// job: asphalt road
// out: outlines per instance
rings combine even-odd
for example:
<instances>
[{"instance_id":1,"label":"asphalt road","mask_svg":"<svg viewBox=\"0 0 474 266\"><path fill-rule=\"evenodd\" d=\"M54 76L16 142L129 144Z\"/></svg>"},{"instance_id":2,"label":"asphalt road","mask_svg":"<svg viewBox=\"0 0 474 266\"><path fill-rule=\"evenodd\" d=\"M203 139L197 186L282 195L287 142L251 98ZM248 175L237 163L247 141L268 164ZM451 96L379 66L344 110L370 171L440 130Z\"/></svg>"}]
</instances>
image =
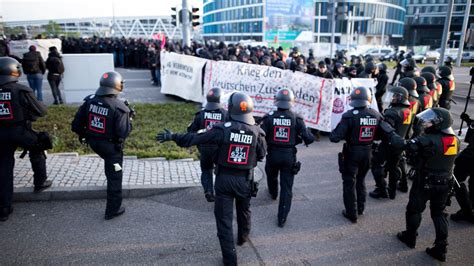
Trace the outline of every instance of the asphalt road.
<instances>
[{"instance_id":1,"label":"asphalt road","mask_svg":"<svg viewBox=\"0 0 474 266\"><path fill-rule=\"evenodd\" d=\"M110 221L103 221L104 200L96 200L14 203L15 210L9 221L0 224L0 264L129 264L220 265L221 257L217 238L212 204L205 202L201 188L190 188L162 195L139 199L130 199L123 201L127 209L126 215ZM404 229L404 214L408 194L399 194L396 200L376 200L368 198L366 214L354 225L341 216L342 203L342 182L336 166L337 153L341 148L341 144L332 144L324 137L323 140L308 147L301 147L298 156L304 166L295 181L293 206L286 226L282 229L276 226L277 202L270 199L264 180L257 198L252 200L252 224L251 241L238 249L239 263L247 265L301 264L305 265L356 264L360 265L375 264L436 264L423 250L434 242L434 230L428 210L424 213L416 249L409 249L395 238L396 233ZM451 222L450 226L448 263L461 265L472 264L474 257L472 242L474 234L473 224ZM371 173L367 176L368 192L375 188ZM454 202L447 212L454 213L458 208Z\"/></svg>"}]
</instances>

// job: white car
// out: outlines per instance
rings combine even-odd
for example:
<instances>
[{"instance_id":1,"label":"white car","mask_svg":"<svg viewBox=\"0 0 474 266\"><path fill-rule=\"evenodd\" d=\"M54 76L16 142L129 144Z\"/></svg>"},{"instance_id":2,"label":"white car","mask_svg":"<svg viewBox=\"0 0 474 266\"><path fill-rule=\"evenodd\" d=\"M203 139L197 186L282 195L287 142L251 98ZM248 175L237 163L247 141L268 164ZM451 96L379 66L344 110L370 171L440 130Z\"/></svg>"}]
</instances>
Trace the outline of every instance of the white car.
<instances>
[{"instance_id":1,"label":"white car","mask_svg":"<svg viewBox=\"0 0 474 266\"><path fill-rule=\"evenodd\" d=\"M390 54L394 52L394 50L390 48L380 48L382 49L377 48L373 48L368 50L364 53L364 56L368 56L369 55L373 57L374 58L379 58L387 54Z\"/></svg>"}]
</instances>

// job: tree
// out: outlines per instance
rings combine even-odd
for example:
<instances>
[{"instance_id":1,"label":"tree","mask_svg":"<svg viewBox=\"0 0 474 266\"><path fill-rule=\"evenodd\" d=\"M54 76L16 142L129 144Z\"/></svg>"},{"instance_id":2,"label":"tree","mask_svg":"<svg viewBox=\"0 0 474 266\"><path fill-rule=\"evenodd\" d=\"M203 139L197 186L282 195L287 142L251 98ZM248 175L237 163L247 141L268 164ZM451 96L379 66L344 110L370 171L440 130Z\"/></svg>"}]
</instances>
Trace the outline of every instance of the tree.
<instances>
[{"instance_id":1,"label":"tree","mask_svg":"<svg viewBox=\"0 0 474 266\"><path fill-rule=\"evenodd\" d=\"M59 24L51 20L50 20L46 26L45 27L45 34L49 36L58 36L64 33L61 28Z\"/></svg>"}]
</instances>

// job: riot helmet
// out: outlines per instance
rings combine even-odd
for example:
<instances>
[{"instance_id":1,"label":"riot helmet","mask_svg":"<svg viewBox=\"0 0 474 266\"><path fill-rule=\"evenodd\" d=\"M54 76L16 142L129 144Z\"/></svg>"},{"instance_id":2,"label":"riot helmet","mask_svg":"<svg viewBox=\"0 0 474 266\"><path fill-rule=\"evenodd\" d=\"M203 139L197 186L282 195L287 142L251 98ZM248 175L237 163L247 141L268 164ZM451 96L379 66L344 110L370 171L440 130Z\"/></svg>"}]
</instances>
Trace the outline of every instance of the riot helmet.
<instances>
[{"instance_id":1,"label":"riot helmet","mask_svg":"<svg viewBox=\"0 0 474 266\"><path fill-rule=\"evenodd\" d=\"M204 109L207 110L216 110L220 108L221 107L220 102L220 98L222 94L222 90L219 88L213 88L209 90L206 96L207 103L206 104Z\"/></svg>"},{"instance_id":2,"label":"riot helmet","mask_svg":"<svg viewBox=\"0 0 474 266\"><path fill-rule=\"evenodd\" d=\"M411 78L406 77L401 79L400 79L397 86L405 87L404 88L408 90L409 95L413 97L418 98L419 96L416 90L417 86L417 84L415 80Z\"/></svg>"},{"instance_id":3,"label":"riot helmet","mask_svg":"<svg viewBox=\"0 0 474 266\"><path fill-rule=\"evenodd\" d=\"M377 66L380 72L383 73L387 73L387 69L388 69L386 64L384 63L381 63L377 64Z\"/></svg>"},{"instance_id":4,"label":"riot helmet","mask_svg":"<svg viewBox=\"0 0 474 266\"><path fill-rule=\"evenodd\" d=\"M449 111L443 108L435 107L434 108L428 109L420 113L416 116L423 129L428 130L440 131L446 134L455 135L454 131L452 128L453 120L451 115Z\"/></svg>"},{"instance_id":5,"label":"riot helmet","mask_svg":"<svg viewBox=\"0 0 474 266\"><path fill-rule=\"evenodd\" d=\"M283 109L290 109L294 103L295 101L295 97L293 91L287 88L281 88L277 93L275 97L275 103L278 108Z\"/></svg>"},{"instance_id":6,"label":"riot helmet","mask_svg":"<svg viewBox=\"0 0 474 266\"><path fill-rule=\"evenodd\" d=\"M9 57L0 57L0 85L1 85L12 82L16 82L18 81L20 76L21 76L21 71L20 64L16 59Z\"/></svg>"},{"instance_id":7,"label":"riot helmet","mask_svg":"<svg viewBox=\"0 0 474 266\"><path fill-rule=\"evenodd\" d=\"M421 72L423 73L428 72L434 74L436 76L437 74L436 69L432 66L424 66L426 67L422 68Z\"/></svg>"},{"instance_id":8,"label":"riot helmet","mask_svg":"<svg viewBox=\"0 0 474 266\"><path fill-rule=\"evenodd\" d=\"M255 121L252 115L253 107L254 109L254 104L252 100L248 95L241 92L235 92L229 97L228 106L229 114L231 119L237 121L245 123L250 125L254 125Z\"/></svg>"},{"instance_id":9,"label":"riot helmet","mask_svg":"<svg viewBox=\"0 0 474 266\"><path fill-rule=\"evenodd\" d=\"M438 70L438 75L442 78L446 78L450 80L454 80L454 77L453 77L451 68L447 67L449 66L440 66Z\"/></svg>"},{"instance_id":10,"label":"riot helmet","mask_svg":"<svg viewBox=\"0 0 474 266\"><path fill-rule=\"evenodd\" d=\"M350 97L351 100L349 105L355 108L360 107L366 107L371 104L372 97L370 92L368 88L362 87L357 87L351 92Z\"/></svg>"},{"instance_id":11,"label":"riot helmet","mask_svg":"<svg viewBox=\"0 0 474 266\"><path fill-rule=\"evenodd\" d=\"M98 96L111 95L118 95L123 89L123 85L124 81L122 77L118 72L113 71L111 72L107 72L102 75L100 81L100 85L95 94Z\"/></svg>"},{"instance_id":12,"label":"riot helmet","mask_svg":"<svg viewBox=\"0 0 474 266\"><path fill-rule=\"evenodd\" d=\"M409 99L408 101L409 94L405 87L396 86L389 89L386 96L383 96L392 104L400 104L408 106L410 106Z\"/></svg>"},{"instance_id":13,"label":"riot helmet","mask_svg":"<svg viewBox=\"0 0 474 266\"><path fill-rule=\"evenodd\" d=\"M424 93L422 92L428 93L430 92L429 88L427 86L427 82L425 78L421 77L415 77L414 79L416 83L417 87L416 86L416 91L420 93Z\"/></svg>"}]
</instances>

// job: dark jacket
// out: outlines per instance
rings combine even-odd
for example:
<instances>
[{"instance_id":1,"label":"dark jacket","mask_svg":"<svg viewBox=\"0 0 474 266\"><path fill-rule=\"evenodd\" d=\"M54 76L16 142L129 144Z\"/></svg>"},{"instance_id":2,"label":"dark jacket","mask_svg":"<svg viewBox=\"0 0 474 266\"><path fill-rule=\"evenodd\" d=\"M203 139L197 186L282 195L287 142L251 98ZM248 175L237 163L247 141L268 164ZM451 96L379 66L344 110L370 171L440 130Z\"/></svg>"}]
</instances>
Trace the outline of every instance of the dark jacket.
<instances>
[{"instance_id":1,"label":"dark jacket","mask_svg":"<svg viewBox=\"0 0 474 266\"><path fill-rule=\"evenodd\" d=\"M32 51L28 52L23 55L22 63L22 67L25 74L37 74L39 73L44 74L46 70L45 62L44 61L40 53L36 51Z\"/></svg>"},{"instance_id":2,"label":"dark jacket","mask_svg":"<svg viewBox=\"0 0 474 266\"><path fill-rule=\"evenodd\" d=\"M48 78L51 76L55 75L53 74L60 75L64 73L64 65L62 61L61 56L56 52L50 52L46 61L46 67L48 71Z\"/></svg>"}]
</instances>

